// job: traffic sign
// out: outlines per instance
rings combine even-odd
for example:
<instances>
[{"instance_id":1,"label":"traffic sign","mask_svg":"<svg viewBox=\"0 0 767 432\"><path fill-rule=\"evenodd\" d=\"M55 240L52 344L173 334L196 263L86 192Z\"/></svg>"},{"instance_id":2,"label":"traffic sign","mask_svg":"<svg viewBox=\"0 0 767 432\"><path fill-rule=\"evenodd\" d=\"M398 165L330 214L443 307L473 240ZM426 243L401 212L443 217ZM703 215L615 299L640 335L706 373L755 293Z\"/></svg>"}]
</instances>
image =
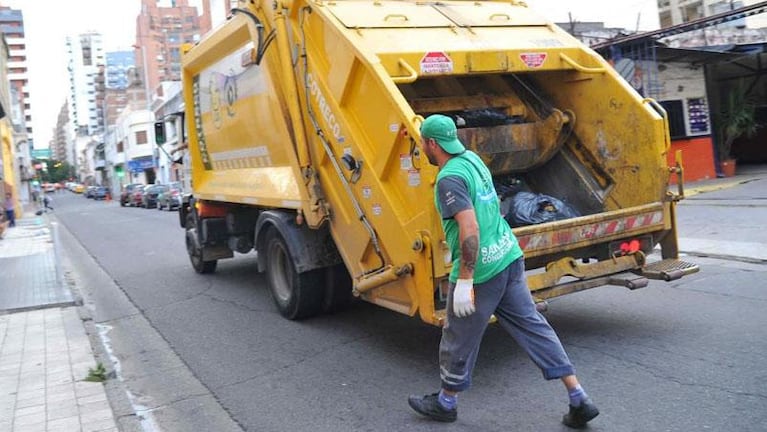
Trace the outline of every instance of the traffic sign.
<instances>
[{"instance_id":1,"label":"traffic sign","mask_svg":"<svg viewBox=\"0 0 767 432\"><path fill-rule=\"evenodd\" d=\"M35 149L31 150L31 157L34 159L50 159L51 157L51 150L52 149L49 148L45 149Z\"/></svg>"}]
</instances>

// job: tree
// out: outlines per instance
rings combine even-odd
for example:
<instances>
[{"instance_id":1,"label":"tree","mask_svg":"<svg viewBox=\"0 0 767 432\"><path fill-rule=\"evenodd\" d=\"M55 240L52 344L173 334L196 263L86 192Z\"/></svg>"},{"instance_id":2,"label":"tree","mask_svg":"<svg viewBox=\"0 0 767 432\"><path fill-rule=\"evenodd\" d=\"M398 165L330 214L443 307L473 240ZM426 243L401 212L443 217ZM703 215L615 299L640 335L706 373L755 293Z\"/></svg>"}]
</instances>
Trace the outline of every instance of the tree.
<instances>
[{"instance_id":1,"label":"tree","mask_svg":"<svg viewBox=\"0 0 767 432\"><path fill-rule=\"evenodd\" d=\"M72 166L67 161L47 160L35 160L34 164L43 163L48 167L44 170L40 170L41 182L56 183L68 180L71 176L71 174L74 170Z\"/></svg>"},{"instance_id":2,"label":"tree","mask_svg":"<svg viewBox=\"0 0 767 432\"><path fill-rule=\"evenodd\" d=\"M747 94L747 90L744 81L740 80L734 88L728 92L725 104L720 114L718 148L718 154L721 161L733 159L731 153L733 142L741 136L751 137L756 133L760 126L756 120L756 103L754 99Z\"/></svg>"}]
</instances>

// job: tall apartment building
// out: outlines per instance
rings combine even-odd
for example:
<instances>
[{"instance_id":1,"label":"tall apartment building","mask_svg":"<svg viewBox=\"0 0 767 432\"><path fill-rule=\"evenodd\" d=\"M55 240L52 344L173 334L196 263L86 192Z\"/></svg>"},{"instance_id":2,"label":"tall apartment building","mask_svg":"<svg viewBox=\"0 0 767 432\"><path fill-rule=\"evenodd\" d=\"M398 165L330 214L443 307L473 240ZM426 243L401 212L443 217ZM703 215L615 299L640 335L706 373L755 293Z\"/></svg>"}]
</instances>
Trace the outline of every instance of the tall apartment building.
<instances>
[{"instance_id":1,"label":"tall apartment building","mask_svg":"<svg viewBox=\"0 0 767 432\"><path fill-rule=\"evenodd\" d=\"M129 74L135 67L135 57L133 51L114 51L106 53L106 88L111 89L126 89L130 82Z\"/></svg>"},{"instance_id":2,"label":"tall apartment building","mask_svg":"<svg viewBox=\"0 0 767 432\"><path fill-rule=\"evenodd\" d=\"M31 144L33 125L28 79L24 23L22 11L5 6L0 6L0 30L5 37L8 48L8 76L10 83L11 106L16 108L15 112L11 112L12 122L26 131Z\"/></svg>"},{"instance_id":3,"label":"tall apartment building","mask_svg":"<svg viewBox=\"0 0 767 432\"><path fill-rule=\"evenodd\" d=\"M68 143L71 142L71 137L67 134L70 130L69 125L69 119L68 105L65 101L62 105L57 116L57 122L53 132L53 138L50 144L52 159L60 161L64 161L67 160L67 151ZM73 159L67 162L74 163Z\"/></svg>"},{"instance_id":4,"label":"tall apartment building","mask_svg":"<svg viewBox=\"0 0 767 432\"><path fill-rule=\"evenodd\" d=\"M129 87L135 86L134 81L137 79L134 53L131 49L130 51L115 51L106 53L106 74L105 76L106 84L104 110L106 129L114 125L119 115L130 103L129 96ZM145 93L141 92L141 100L139 105L146 107ZM143 82L139 87L143 89Z\"/></svg>"},{"instance_id":5,"label":"tall apartment building","mask_svg":"<svg viewBox=\"0 0 767 432\"><path fill-rule=\"evenodd\" d=\"M180 60L180 48L183 43L195 43L202 35L210 30L212 25L211 18L210 0L202 0L203 13L198 15L196 7L190 6L188 0L172 0L163 2L164 6L158 5L158 0L142 0L141 12L137 18L135 54L135 62L138 70L142 75L146 75L146 91L151 94L161 81L177 81L181 79ZM228 12L229 6L228 1L221 1L220 5L225 5Z\"/></svg>"},{"instance_id":6,"label":"tall apartment building","mask_svg":"<svg viewBox=\"0 0 767 432\"><path fill-rule=\"evenodd\" d=\"M69 111L74 135L93 135L103 132L104 126L104 111L103 113L105 86L105 58L103 49L102 36L98 33L93 32L66 37L67 59L67 65L70 86L69 93Z\"/></svg>"},{"instance_id":7,"label":"tall apartment building","mask_svg":"<svg viewBox=\"0 0 767 432\"><path fill-rule=\"evenodd\" d=\"M658 0L658 8L661 29L672 26L685 23L754 4L760 3L763 0ZM719 25L724 27L739 28L745 27L754 29L767 27L767 14L760 14Z\"/></svg>"}]
</instances>

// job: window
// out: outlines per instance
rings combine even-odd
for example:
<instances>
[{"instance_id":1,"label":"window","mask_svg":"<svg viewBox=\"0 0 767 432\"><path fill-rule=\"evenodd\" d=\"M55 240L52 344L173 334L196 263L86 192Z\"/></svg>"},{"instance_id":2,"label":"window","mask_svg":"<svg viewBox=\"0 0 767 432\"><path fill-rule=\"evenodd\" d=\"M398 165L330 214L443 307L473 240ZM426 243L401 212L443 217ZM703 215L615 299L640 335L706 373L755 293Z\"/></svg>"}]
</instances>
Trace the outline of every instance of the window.
<instances>
[{"instance_id":1,"label":"window","mask_svg":"<svg viewBox=\"0 0 767 432\"><path fill-rule=\"evenodd\" d=\"M136 140L136 144L138 145L143 144L148 144L147 131L137 131L135 134Z\"/></svg>"},{"instance_id":2,"label":"window","mask_svg":"<svg viewBox=\"0 0 767 432\"><path fill-rule=\"evenodd\" d=\"M686 131L684 117L684 108L682 100L671 100L669 101L661 101L660 103L667 112L669 125L670 137L672 139L682 138L686 136Z\"/></svg>"},{"instance_id":3,"label":"window","mask_svg":"<svg viewBox=\"0 0 767 432\"><path fill-rule=\"evenodd\" d=\"M123 142L121 141L117 143L116 148L117 153L122 153L124 152L123 147Z\"/></svg>"}]
</instances>

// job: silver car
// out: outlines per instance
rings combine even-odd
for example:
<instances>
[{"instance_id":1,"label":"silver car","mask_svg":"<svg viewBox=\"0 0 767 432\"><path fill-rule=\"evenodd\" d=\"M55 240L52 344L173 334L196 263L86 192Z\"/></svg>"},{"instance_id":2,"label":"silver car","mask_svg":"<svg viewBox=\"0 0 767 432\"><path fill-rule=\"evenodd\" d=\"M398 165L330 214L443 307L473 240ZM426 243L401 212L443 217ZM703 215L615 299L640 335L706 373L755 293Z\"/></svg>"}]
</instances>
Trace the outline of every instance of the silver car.
<instances>
[{"instance_id":1,"label":"silver car","mask_svg":"<svg viewBox=\"0 0 767 432\"><path fill-rule=\"evenodd\" d=\"M162 191L158 196L156 206L158 210L166 209L170 211L177 209L181 206L183 193L182 184L179 182L171 182L167 190Z\"/></svg>"}]
</instances>

